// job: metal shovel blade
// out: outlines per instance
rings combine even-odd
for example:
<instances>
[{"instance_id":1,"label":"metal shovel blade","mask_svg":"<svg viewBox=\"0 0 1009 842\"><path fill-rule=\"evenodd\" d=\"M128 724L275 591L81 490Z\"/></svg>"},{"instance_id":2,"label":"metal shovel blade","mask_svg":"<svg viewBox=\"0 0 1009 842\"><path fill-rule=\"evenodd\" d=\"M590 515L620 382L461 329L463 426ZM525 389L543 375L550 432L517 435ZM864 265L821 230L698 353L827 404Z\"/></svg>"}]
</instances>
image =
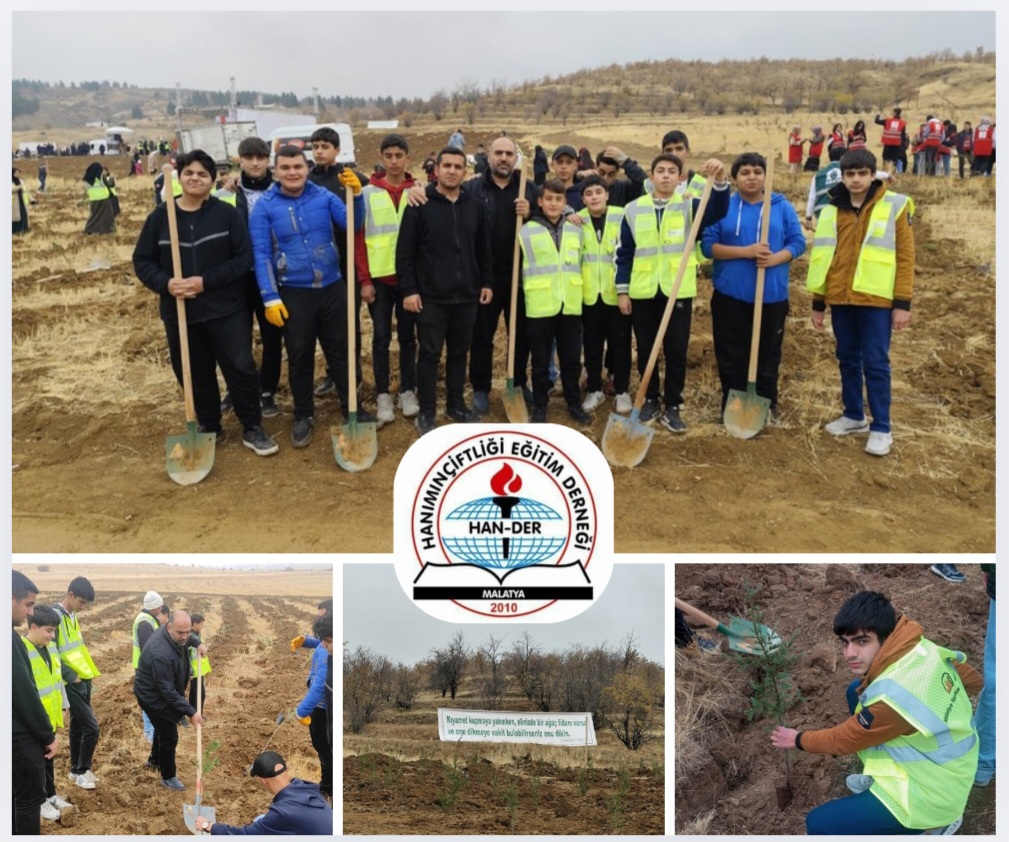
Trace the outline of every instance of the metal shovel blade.
<instances>
[{"instance_id":1,"label":"metal shovel blade","mask_svg":"<svg viewBox=\"0 0 1009 842\"><path fill-rule=\"evenodd\" d=\"M748 439L757 435L766 425L770 404L770 399L759 396L756 392L756 383L750 382L746 392L730 389L723 415L723 422L726 429L732 436L742 439Z\"/></svg>"},{"instance_id":2,"label":"metal shovel blade","mask_svg":"<svg viewBox=\"0 0 1009 842\"><path fill-rule=\"evenodd\" d=\"M171 479L182 486L198 483L209 474L214 464L216 437L216 433L199 433L196 420L187 422L185 434L166 437L166 469Z\"/></svg>"},{"instance_id":3,"label":"metal shovel blade","mask_svg":"<svg viewBox=\"0 0 1009 842\"><path fill-rule=\"evenodd\" d=\"M762 655L765 649L772 651L776 650L782 643L780 636L772 629L762 624L757 624L739 617L733 616L729 618L729 627L722 627L728 639L730 650L752 655Z\"/></svg>"},{"instance_id":4,"label":"metal shovel blade","mask_svg":"<svg viewBox=\"0 0 1009 842\"><path fill-rule=\"evenodd\" d=\"M335 427L331 428L331 433L334 455L339 466L349 472L359 472L371 468L377 457L377 428L375 422L357 422L357 412L349 412L346 424L339 428Z\"/></svg>"},{"instance_id":5,"label":"metal shovel blade","mask_svg":"<svg viewBox=\"0 0 1009 842\"><path fill-rule=\"evenodd\" d=\"M202 804L197 805L193 804L183 804L183 818L188 829L195 835L201 835L196 828L196 818L201 816L211 822L216 822L216 808Z\"/></svg>"},{"instance_id":6,"label":"metal shovel blade","mask_svg":"<svg viewBox=\"0 0 1009 842\"><path fill-rule=\"evenodd\" d=\"M513 380L509 379L506 384L503 400L506 415L510 423L529 423L529 414L528 407L525 401L522 389L515 386Z\"/></svg>"},{"instance_id":7,"label":"metal shovel blade","mask_svg":"<svg viewBox=\"0 0 1009 842\"><path fill-rule=\"evenodd\" d=\"M654 436L654 430L639 420L640 408L634 408L628 418L615 413L610 414L601 442L601 449L608 462L615 466L633 468L643 460Z\"/></svg>"}]
</instances>

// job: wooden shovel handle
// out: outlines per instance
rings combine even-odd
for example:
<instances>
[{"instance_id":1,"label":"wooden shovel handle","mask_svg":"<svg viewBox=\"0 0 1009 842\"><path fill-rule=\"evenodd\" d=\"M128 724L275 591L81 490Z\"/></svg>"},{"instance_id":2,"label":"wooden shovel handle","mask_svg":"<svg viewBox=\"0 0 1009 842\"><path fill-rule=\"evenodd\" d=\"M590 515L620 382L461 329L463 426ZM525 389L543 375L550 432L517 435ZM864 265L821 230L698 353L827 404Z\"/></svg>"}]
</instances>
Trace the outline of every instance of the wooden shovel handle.
<instances>
[{"instance_id":1,"label":"wooden shovel handle","mask_svg":"<svg viewBox=\"0 0 1009 842\"><path fill-rule=\"evenodd\" d=\"M355 279L354 224L354 194L350 188L345 188L346 224L347 305L348 357L348 414L356 413L357 409L356 335L356 312Z\"/></svg>"},{"instance_id":2,"label":"wooden shovel handle","mask_svg":"<svg viewBox=\"0 0 1009 842\"><path fill-rule=\"evenodd\" d=\"M187 424L196 420L193 393L188 335L186 306L184 298L176 297L177 313L181 351L181 364L183 376L184 400ZM163 188L170 233L173 278L182 279L181 258L175 200L172 182L173 165L166 163L163 167L164 183Z\"/></svg>"},{"instance_id":3,"label":"wooden shovel handle","mask_svg":"<svg viewBox=\"0 0 1009 842\"><path fill-rule=\"evenodd\" d=\"M685 614L697 621L713 629L717 629L722 624L716 619L693 606L678 598L674 598L675 606Z\"/></svg>"},{"instance_id":4,"label":"wooden shovel handle","mask_svg":"<svg viewBox=\"0 0 1009 842\"><path fill-rule=\"evenodd\" d=\"M758 267L757 271L753 323L748 374L748 383L755 383L758 361L760 334L762 319L762 309L765 281L766 267ZM760 242L766 244L769 240L770 214L774 160L773 155L766 155L766 163L764 196L762 200Z\"/></svg>"},{"instance_id":5,"label":"wooden shovel handle","mask_svg":"<svg viewBox=\"0 0 1009 842\"><path fill-rule=\"evenodd\" d=\"M712 178L708 177L685 244L683 253L657 333L635 398L634 409L640 411L645 401L648 385L656 364L658 355L663 343L664 336L667 329L682 281L700 229L701 221L707 206L713 186ZM685 201L692 203L691 197L685 197Z\"/></svg>"},{"instance_id":6,"label":"wooden shovel handle","mask_svg":"<svg viewBox=\"0 0 1009 842\"><path fill-rule=\"evenodd\" d=\"M515 361L517 326L518 279L521 255L520 234L524 219L516 214L515 236L510 298L507 376L513 381L515 377ZM526 174L523 166L520 171L518 198L524 200L526 189Z\"/></svg>"}]
</instances>

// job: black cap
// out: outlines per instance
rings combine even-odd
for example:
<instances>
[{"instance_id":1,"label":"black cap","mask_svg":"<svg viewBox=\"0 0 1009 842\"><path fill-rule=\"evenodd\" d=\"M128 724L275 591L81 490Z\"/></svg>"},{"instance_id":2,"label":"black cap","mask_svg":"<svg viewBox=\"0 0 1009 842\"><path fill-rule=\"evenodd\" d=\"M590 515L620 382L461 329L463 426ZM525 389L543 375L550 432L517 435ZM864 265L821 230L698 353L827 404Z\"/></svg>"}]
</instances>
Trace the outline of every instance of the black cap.
<instances>
[{"instance_id":1,"label":"black cap","mask_svg":"<svg viewBox=\"0 0 1009 842\"><path fill-rule=\"evenodd\" d=\"M271 751L265 751L256 758L250 769L250 775L255 777L266 778L274 777L287 770L286 764L282 756L275 752ZM275 768L279 765L280 769Z\"/></svg>"},{"instance_id":2,"label":"black cap","mask_svg":"<svg viewBox=\"0 0 1009 842\"><path fill-rule=\"evenodd\" d=\"M578 154L572 145L562 145L555 149L552 155L552 160L556 160L563 155L567 155L571 157L575 160L578 160Z\"/></svg>"}]
</instances>

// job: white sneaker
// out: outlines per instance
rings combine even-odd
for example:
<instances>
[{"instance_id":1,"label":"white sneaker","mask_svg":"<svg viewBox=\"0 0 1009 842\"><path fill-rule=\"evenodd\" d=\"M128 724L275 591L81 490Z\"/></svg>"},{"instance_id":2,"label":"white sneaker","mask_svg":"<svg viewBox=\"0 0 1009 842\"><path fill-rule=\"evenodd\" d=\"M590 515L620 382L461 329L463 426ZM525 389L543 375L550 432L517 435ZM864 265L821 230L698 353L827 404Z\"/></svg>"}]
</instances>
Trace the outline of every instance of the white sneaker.
<instances>
[{"instance_id":1,"label":"white sneaker","mask_svg":"<svg viewBox=\"0 0 1009 842\"><path fill-rule=\"evenodd\" d=\"M377 395L376 405L377 403L377 428L380 429L384 426L394 421L395 417L393 401L391 395L387 393Z\"/></svg>"},{"instance_id":2,"label":"white sneaker","mask_svg":"<svg viewBox=\"0 0 1009 842\"><path fill-rule=\"evenodd\" d=\"M602 391L589 392L582 404L582 409L587 412L590 412L598 408L604 401L604 395Z\"/></svg>"},{"instance_id":3,"label":"white sneaker","mask_svg":"<svg viewBox=\"0 0 1009 842\"><path fill-rule=\"evenodd\" d=\"M963 822L963 814L961 816L945 827L937 828L924 831L922 835L954 835L961 826Z\"/></svg>"},{"instance_id":4,"label":"white sneaker","mask_svg":"<svg viewBox=\"0 0 1009 842\"><path fill-rule=\"evenodd\" d=\"M96 788L97 780L90 769L84 773L77 776L74 781L77 786L83 789L91 790Z\"/></svg>"},{"instance_id":5,"label":"white sneaker","mask_svg":"<svg viewBox=\"0 0 1009 842\"><path fill-rule=\"evenodd\" d=\"M57 794L48 800L56 808L61 810L65 808L73 806L72 804Z\"/></svg>"},{"instance_id":6,"label":"white sneaker","mask_svg":"<svg viewBox=\"0 0 1009 842\"><path fill-rule=\"evenodd\" d=\"M420 411L419 403L415 393L412 389L399 394L399 405L404 417L409 418L416 417Z\"/></svg>"},{"instance_id":7,"label":"white sneaker","mask_svg":"<svg viewBox=\"0 0 1009 842\"><path fill-rule=\"evenodd\" d=\"M892 435L889 433L877 432L870 432L868 440L865 447L865 452L875 456L885 456L890 452L892 445Z\"/></svg>"},{"instance_id":8,"label":"white sneaker","mask_svg":"<svg viewBox=\"0 0 1009 842\"><path fill-rule=\"evenodd\" d=\"M616 395L615 400L615 409L618 414L629 414L633 408L633 404L627 392Z\"/></svg>"},{"instance_id":9,"label":"white sneaker","mask_svg":"<svg viewBox=\"0 0 1009 842\"><path fill-rule=\"evenodd\" d=\"M842 436L856 433L867 432L869 429L869 422L864 418L860 420L851 419L845 416L842 416L824 426L825 431L836 436Z\"/></svg>"},{"instance_id":10,"label":"white sneaker","mask_svg":"<svg viewBox=\"0 0 1009 842\"><path fill-rule=\"evenodd\" d=\"M58 821L60 818L60 811L48 800L42 803L40 812L43 819L54 821Z\"/></svg>"},{"instance_id":11,"label":"white sneaker","mask_svg":"<svg viewBox=\"0 0 1009 842\"><path fill-rule=\"evenodd\" d=\"M861 774L854 774L846 776L846 787L854 794L858 794L869 790L874 782L872 776Z\"/></svg>"}]
</instances>

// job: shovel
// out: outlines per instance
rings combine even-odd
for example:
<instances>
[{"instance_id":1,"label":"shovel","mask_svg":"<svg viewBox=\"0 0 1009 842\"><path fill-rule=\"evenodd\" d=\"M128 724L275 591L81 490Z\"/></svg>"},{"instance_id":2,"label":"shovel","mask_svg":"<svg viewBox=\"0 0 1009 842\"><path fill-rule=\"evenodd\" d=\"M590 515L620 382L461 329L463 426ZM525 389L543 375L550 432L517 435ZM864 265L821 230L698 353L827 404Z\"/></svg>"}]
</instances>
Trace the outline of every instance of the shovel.
<instances>
[{"instance_id":1,"label":"shovel","mask_svg":"<svg viewBox=\"0 0 1009 842\"><path fill-rule=\"evenodd\" d=\"M356 322L354 239L354 198L349 188L347 192L349 200L346 204L347 256L348 369L348 406L347 423L340 428L332 427L331 433L334 456L339 466L349 472L365 471L374 464L377 456L377 430L375 422L357 422Z\"/></svg>"},{"instance_id":2,"label":"shovel","mask_svg":"<svg viewBox=\"0 0 1009 842\"><path fill-rule=\"evenodd\" d=\"M766 425L771 400L756 394L756 378L762 317L762 306L765 281L765 267L759 266L757 272L747 389L745 393L730 388L723 415L723 422L727 431L736 438L748 439L757 435ZM770 212L774 157L768 154L764 194L761 213L760 243L767 243L769 238Z\"/></svg>"},{"instance_id":3,"label":"shovel","mask_svg":"<svg viewBox=\"0 0 1009 842\"><path fill-rule=\"evenodd\" d=\"M529 412L521 389L515 387L515 358L517 329L518 276L521 256L520 235L523 219L517 215L512 269L508 346L507 377L503 401L507 419L512 423L529 423ZM518 195L520 199L525 198L526 182L526 174L523 167L520 171Z\"/></svg>"},{"instance_id":4,"label":"shovel","mask_svg":"<svg viewBox=\"0 0 1009 842\"><path fill-rule=\"evenodd\" d=\"M782 641L780 637L772 628L734 616L729 618L729 626L725 625L714 618L682 600L677 598L675 604L684 614L720 633L727 637L730 650L744 654L759 656L766 650L772 652L781 646Z\"/></svg>"},{"instance_id":5,"label":"shovel","mask_svg":"<svg viewBox=\"0 0 1009 842\"><path fill-rule=\"evenodd\" d=\"M641 410L645 401L648 384L656 364L682 281L700 229L700 224L710 197L713 181L708 177L687 238L682 256L646 367L640 382L631 414L627 418L615 413L611 413L602 438L601 449L608 462L612 465L631 468L639 464L648 452L655 431L639 420Z\"/></svg>"},{"instance_id":6,"label":"shovel","mask_svg":"<svg viewBox=\"0 0 1009 842\"><path fill-rule=\"evenodd\" d=\"M202 804L202 770L203 766L202 749L202 722L196 725L196 744L197 770L195 790L195 804L183 804L183 816L186 826L193 834L200 835L196 828L196 818L202 816L210 822L216 822L216 808L208 806ZM198 657L197 662L197 713L202 716L202 659Z\"/></svg>"},{"instance_id":7,"label":"shovel","mask_svg":"<svg viewBox=\"0 0 1009 842\"><path fill-rule=\"evenodd\" d=\"M171 479L181 485L190 485L202 481L210 472L214 464L216 434L198 432L194 403L189 351L186 308L184 299L176 297L180 341L186 423L186 431L183 435L167 436L165 446L167 471ZM170 232L173 278L182 278L182 271L175 200L170 194L166 202ZM172 168L169 163L164 168L166 183L170 185Z\"/></svg>"}]
</instances>

